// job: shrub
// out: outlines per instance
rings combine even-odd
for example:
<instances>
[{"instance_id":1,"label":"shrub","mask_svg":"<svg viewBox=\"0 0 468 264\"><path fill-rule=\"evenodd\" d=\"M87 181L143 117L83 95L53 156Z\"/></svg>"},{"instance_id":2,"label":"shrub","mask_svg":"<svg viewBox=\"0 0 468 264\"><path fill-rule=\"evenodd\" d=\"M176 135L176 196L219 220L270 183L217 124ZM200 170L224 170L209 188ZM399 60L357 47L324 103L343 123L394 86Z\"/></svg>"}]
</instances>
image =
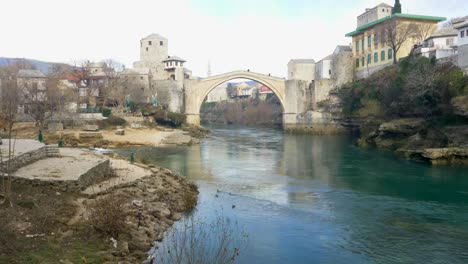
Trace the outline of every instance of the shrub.
<instances>
[{"instance_id":1,"label":"shrub","mask_svg":"<svg viewBox=\"0 0 468 264\"><path fill-rule=\"evenodd\" d=\"M112 110L109 108L103 108L102 111L101 110L103 116L106 117L110 117L111 115Z\"/></svg>"},{"instance_id":2,"label":"shrub","mask_svg":"<svg viewBox=\"0 0 468 264\"><path fill-rule=\"evenodd\" d=\"M172 112L168 112L167 117L168 118L171 123L172 121L173 126L178 127L179 127L186 122L186 116L183 114Z\"/></svg>"},{"instance_id":3,"label":"shrub","mask_svg":"<svg viewBox=\"0 0 468 264\"><path fill-rule=\"evenodd\" d=\"M127 205L125 198L119 195L113 195L111 194L104 197L97 198L95 201L90 203L86 208L89 214L89 220L92 226L99 232L107 236L113 236L115 237L126 230L126 218L128 214Z\"/></svg>"},{"instance_id":4,"label":"shrub","mask_svg":"<svg viewBox=\"0 0 468 264\"><path fill-rule=\"evenodd\" d=\"M99 126L101 129L105 129L112 126L123 126L126 124L126 120L120 117L115 116L111 116L107 118L107 119L99 121Z\"/></svg>"}]
</instances>

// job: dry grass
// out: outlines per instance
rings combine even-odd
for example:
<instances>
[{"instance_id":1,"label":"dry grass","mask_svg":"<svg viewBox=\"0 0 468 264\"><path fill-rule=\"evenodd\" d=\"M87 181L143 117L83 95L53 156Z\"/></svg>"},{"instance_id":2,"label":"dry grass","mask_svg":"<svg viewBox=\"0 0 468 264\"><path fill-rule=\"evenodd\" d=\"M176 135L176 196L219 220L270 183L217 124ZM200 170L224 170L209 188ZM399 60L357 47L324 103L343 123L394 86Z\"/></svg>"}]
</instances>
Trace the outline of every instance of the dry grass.
<instances>
[{"instance_id":1,"label":"dry grass","mask_svg":"<svg viewBox=\"0 0 468 264\"><path fill-rule=\"evenodd\" d=\"M89 221L96 230L104 235L116 237L126 229L126 218L128 213L127 206L127 202L124 197L119 195L110 194L103 197L99 198L95 201L89 204L86 208L89 214Z\"/></svg>"}]
</instances>

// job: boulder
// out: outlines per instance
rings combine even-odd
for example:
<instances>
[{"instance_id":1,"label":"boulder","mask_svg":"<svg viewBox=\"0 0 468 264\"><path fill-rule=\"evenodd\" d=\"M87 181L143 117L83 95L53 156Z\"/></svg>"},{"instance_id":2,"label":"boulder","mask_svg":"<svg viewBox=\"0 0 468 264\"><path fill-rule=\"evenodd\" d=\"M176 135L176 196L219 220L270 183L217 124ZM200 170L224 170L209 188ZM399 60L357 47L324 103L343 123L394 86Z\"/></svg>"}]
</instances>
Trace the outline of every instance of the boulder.
<instances>
[{"instance_id":1,"label":"boulder","mask_svg":"<svg viewBox=\"0 0 468 264\"><path fill-rule=\"evenodd\" d=\"M121 136L125 135L125 130L123 129L117 129L115 132L116 135L123 135Z\"/></svg>"},{"instance_id":2,"label":"boulder","mask_svg":"<svg viewBox=\"0 0 468 264\"><path fill-rule=\"evenodd\" d=\"M142 125L137 123L133 123L129 126L132 126L130 127L134 129L138 129L142 128Z\"/></svg>"},{"instance_id":3,"label":"boulder","mask_svg":"<svg viewBox=\"0 0 468 264\"><path fill-rule=\"evenodd\" d=\"M468 96L460 96L452 99L451 103L455 114L466 117L468 117Z\"/></svg>"},{"instance_id":4,"label":"boulder","mask_svg":"<svg viewBox=\"0 0 468 264\"><path fill-rule=\"evenodd\" d=\"M453 147L455 148L447 148L429 149L425 149L422 154L423 157L429 160L433 164L437 165L454 164L468 164L468 148L459 148Z\"/></svg>"},{"instance_id":5,"label":"boulder","mask_svg":"<svg viewBox=\"0 0 468 264\"><path fill-rule=\"evenodd\" d=\"M420 118L405 118L401 119L396 119L385 123L381 125L378 130L380 136L409 136L413 135L417 133L425 128L425 120Z\"/></svg>"},{"instance_id":6,"label":"boulder","mask_svg":"<svg viewBox=\"0 0 468 264\"><path fill-rule=\"evenodd\" d=\"M466 126L456 126L446 127L443 131L448 140L448 146L451 147L468 147L468 125L464 125Z\"/></svg>"},{"instance_id":7,"label":"boulder","mask_svg":"<svg viewBox=\"0 0 468 264\"><path fill-rule=\"evenodd\" d=\"M84 131L97 131L99 130L99 126L97 125L84 125L82 129Z\"/></svg>"}]
</instances>

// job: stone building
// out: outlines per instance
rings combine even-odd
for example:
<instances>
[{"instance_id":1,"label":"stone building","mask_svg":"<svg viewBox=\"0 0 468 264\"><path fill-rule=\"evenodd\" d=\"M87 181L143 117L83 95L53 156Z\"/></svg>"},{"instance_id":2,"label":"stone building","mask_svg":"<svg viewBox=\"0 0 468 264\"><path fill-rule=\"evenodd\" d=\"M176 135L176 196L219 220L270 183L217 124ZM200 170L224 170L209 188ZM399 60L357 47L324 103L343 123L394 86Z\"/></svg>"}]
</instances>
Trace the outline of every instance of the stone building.
<instances>
[{"instance_id":1,"label":"stone building","mask_svg":"<svg viewBox=\"0 0 468 264\"><path fill-rule=\"evenodd\" d=\"M19 89L20 95L19 102L20 100L18 111L20 113L29 113L28 105L35 101L42 101L46 100L47 96L46 92L47 86L47 76L39 70L25 69L19 69L17 76L17 84Z\"/></svg>"},{"instance_id":2,"label":"stone building","mask_svg":"<svg viewBox=\"0 0 468 264\"><path fill-rule=\"evenodd\" d=\"M315 61L312 59L292 59L288 64L288 79L291 80L302 80L306 81L311 82L315 79Z\"/></svg>"},{"instance_id":3,"label":"stone building","mask_svg":"<svg viewBox=\"0 0 468 264\"><path fill-rule=\"evenodd\" d=\"M454 24L454 28L457 30L458 36L458 66L466 73L464 74L468 74L468 17L466 17Z\"/></svg>"},{"instance_id":4,"label":"stone building","mask_svg":"<svg viewBox=\"0 0 468 264\"><path fill-rule=\"evenodd\" d=\"M228 84L226 83L224 83L218 86L209 93L206 99L206 102L210 103L211 102L220 102L228 100L228 94L227 90Z\"/></svg>"},{"instance_id":5,"label":"stone building","mask_svg":"<svg viewBox=\"0 0 468 264\"><path fill-rule=\"evenodd\" d=\"M129 94L142 94L143 96L136 101L142 103L151 103L164 106L170 111L175 112L183 112L183 96L184 80L192 78L192 72L188 69L184 67L185 60L175 56L169 56L169 43L168 39L158 34L152 34L140 40L140 60L133 64L134 68L124 70L120 75L120 79L132 80L132 87L133 91L129 91Z\"/></svg>"},{"instance_id":6,"label":"stone building","mask_svg":"<svg viewBox=\"0 0 468 264\"><path fill-rule=\"evenodd\" d=\"M388 11L390 6L382 4L370 9L366 9L366 12L358 17L358 26L356 30L347 34L346 37L352 37L352 42L355 71L355 78L359 79L366 78L373 73L385 67L394 63L394 56L398 60L409 55L415 45L420 41L415 33L407 38L396 54L388 44L390 36L397 36L395 38L401 38L409 28L420 30L427 30L430 34L436 31L438 22L446 20L442 17L414 15Z\"/></svg>"}]
</instances>

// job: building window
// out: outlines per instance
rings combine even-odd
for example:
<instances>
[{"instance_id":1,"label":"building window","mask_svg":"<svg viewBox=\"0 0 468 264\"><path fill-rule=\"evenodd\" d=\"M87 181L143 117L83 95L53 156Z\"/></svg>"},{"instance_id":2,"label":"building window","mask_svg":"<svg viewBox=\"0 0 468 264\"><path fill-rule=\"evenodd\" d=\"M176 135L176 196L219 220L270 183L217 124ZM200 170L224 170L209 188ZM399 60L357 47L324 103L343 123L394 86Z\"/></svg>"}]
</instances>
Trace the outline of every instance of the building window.
<instances>
[{"instance_id":1,"label":"building window","mask_svg":"<svg viewBox=\"0 0 468 264\"><path fill-rule=\"evenodd\" d=\"M148 47L146 47L146 51L148 51Z\"/></svg>"},{"instance_id":2,"label":"building window","mask_svg":"<svg viewBox=\"0 0 468 264\"><path fill-rule=\"evenodd\" d=\"M372 42L372 37L370 36L367 37L368 43L368 47L370 47Z\"/></svg>"},{"instance_id":3,"label":"building window","mask_svg":"<svg viewBox=\"0 0 468 264\"><path fill-rule=\"evenodd\" d=\"M178 66L179 62L175 62L175 66Z\"/></svg>"},{"instance_id":4,"label":"building window","mask_svg":"<svg viewBox=\"0 0 468 264\"><path fill-rule=\"evenodd\" d=\"M381 51L381 61L384 61L385 59L385 51Z\"/></svg>"},{"instance_id":5,"label":"building window","mask_svg":"<svg viewBox=\"0 0 468 264\"><path fill-rule=\"evenodd\" d=\"M151 46L152 45L152 41L149 41L148 44L149 45Z\"/></svg>"},{"instance_id":6,"label":"building window","mask_svg":"<svg viewBox=\"0 0 468 264\"><path fill-rule=\"evenodd\" d=\"M394 50L390 49L388 51L388 57L389 61L391 59L393 59L393 51Z\"/></svg>"},{"instance_id":7,"label":"building window","mask_svg":"<svg viewBox=\"0 0 468 264\"><path fill-rule=\"evenodd\" d=\"M374 45L377 45L379 42L379 36L377 32L374 36Z\"/></svg>"},{"instance_id":8,"label":"building window","mask_svg":"<svg viewBox=\"0 0 468 264\"><path fill-rule=\"evenodd\" d=\"M371 59L372 60L371 54L368 54L367 59L367 64L371 64L372 63Z\"/></svg>"},{"instance_id":9,"label":"building window","mask_svg":"<svg viewBox=\"0 0 468 264\"><path fill-rule=\"evenodd\" d=\"M360 61L358 57L356 60L356 67L358 68L360 65Z\"/></svg>"},{"instance_id":10,"label":"building window","mask_svg":"<svg viewBox=\"0 0 468 264\"><path fill-rule=\"evenodd\" d=\"M363 67L365 65L365 61L364 57L362 57L361 64Z\"/></svg>"},{"instance_id":11,"label":"building window","mask_svg":"<svg viewBox=\"0 0 468 264\"><path fill-rule=\"evenodd\" d=\"M460 33L460 37L463 38L465 37L465 31L461 31Z\"/></svg>"},{"instance_id":12,"label":"building window","mask_svg":"<svg viewBox=\"0 0 468 264\"><path fill-rule=\"evenodd\" d=\"M356 52L360 51L359 50L359 41L356 41Z\"/></svg>"},{"instance_id":13,"label":"building window","mask_svg":"<svg viewBox=\"0 0 468 264\"><path fill-rule=\"evenodd\" d=\"M143 80L145 78L142 76L140 76L140 80Z\"/></svg>"},{"instance_id":14,"label":"building window","mask_svg":"<svg viewBox=\"0 0 468 264\"><path fill-rule=\"evenodd\" d=\"M378 61L378 54L376 51L374 54L374 63L377 63Z\"/></svg>"},{"instance_id":15,"label":"building window","mask_svg":"<svg viewBox=\"0 0 468 264\"><path fill-rule=\"evenodd\" d=\"M362 50L364 51L365 50L364 41L364 37L362 40Z\"/></svg>"},{"instance_id":16,"label":"building window","mask_svg":"<svg viewBox=\"0 0 468 264\"><path fill-rule=\"evenodd\" d=\"M160 46L163 46L164 44L164 42L162 41L160 41Z\"/></svg>"},{"instance_id":17,"label":"building window","mask_svg":"<svg viewBox=\"0 0 468 264\"><path fill-rule=\"evenodd\" d=\"M446 45L448 46L452 46L454 43L454 38L447 38L446 41Z\"/></svg>"}]
</instances>

